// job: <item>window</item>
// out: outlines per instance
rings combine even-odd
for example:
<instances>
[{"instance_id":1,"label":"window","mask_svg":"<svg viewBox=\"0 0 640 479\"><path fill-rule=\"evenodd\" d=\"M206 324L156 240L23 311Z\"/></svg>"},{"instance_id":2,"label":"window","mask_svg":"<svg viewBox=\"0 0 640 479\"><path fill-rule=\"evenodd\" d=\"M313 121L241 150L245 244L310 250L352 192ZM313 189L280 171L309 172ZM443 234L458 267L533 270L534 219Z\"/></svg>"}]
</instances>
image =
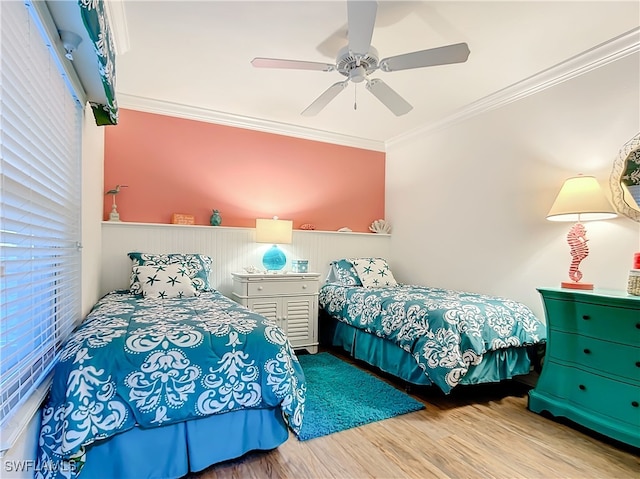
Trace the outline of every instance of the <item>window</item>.
<instances>
[{"instance_id":1,"label":"window","mask_svg":"<svg viewBox=\"0 0 640 479\"><path fill-rule=\"evenodd\" d=\"M15 412L41 383L53 366L64 342L81 317L80 263L81 149L82 108L61 71L59 57L48 48L37 16L31 14L23 2L0 2L0 432L5 442L9 428L14 427Z\"/></svg>"}]
</instances>

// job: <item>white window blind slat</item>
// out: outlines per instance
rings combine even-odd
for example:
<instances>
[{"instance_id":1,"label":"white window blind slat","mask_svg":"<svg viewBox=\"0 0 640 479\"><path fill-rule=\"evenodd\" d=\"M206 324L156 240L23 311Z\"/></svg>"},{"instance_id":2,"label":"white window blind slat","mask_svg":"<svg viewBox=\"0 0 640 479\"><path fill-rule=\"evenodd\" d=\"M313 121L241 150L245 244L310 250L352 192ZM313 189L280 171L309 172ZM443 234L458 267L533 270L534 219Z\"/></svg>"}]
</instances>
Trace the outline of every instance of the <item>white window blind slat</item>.
<instances>
[{"instance_id":1,"label":"white window blind slat","mask_svg":"<svg viewBox=\"0 0 640 479\"><path fill-rule=\"evenodd\" d=\"M78 246L80 240L81 178L81 140L82 106L78 103L58 68L58 63L24 2L0 2L0 437L10 436L5 429L16 423L16 411L40 384L54 365L64 343L80 319L80 284L81 258Z\"/></svg>"}]
</instances>

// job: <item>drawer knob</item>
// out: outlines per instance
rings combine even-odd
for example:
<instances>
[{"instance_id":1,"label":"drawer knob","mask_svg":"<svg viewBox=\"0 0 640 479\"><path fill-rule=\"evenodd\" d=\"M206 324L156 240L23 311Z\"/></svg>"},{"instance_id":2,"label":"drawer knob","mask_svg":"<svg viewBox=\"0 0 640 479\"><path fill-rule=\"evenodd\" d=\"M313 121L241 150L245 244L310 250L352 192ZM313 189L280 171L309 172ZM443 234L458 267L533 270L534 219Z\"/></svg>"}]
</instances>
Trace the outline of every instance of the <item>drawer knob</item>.
<instances>
[{"instance_id":1,"label":"drawer knob","mask_svg":"<svg viewBox=\"0 0 640 479\"><path fill-rule=\"evenodd\" d=\"M260 291L263 290L263 286L258 286L258 288L256 288Z\"/></svg>"},{"instance_id":2,"label":"drawer knob","mask_svg":"<svg viewBox=\"0 0 640 479\"><path fill-rule=\"evenodd\" d=\"M635 366L640 368L640 361L636 361L635 364Z\"/></svg>"},{"instance_id":3,"label":"drawer knob","mask_svg":"<svg viewBox=\"0 0 640 479\"><path fill-rule=\"evenodd\" d=\"M591 319L589 315L583 315L582 318L584 320L589 320Z\"/></svg>"},{"instance_id":4,"label":"drawer knob","mask_svg":"<svg viewBox=\"0 0 640 479\"><path fill-rule=\"evenodd\" d=\"M631 403L632 407L636 408L640 406L639 402L637 401L632 401Z\"/></svg>"},{"instance_id":5,"label":"drawer knob","mask_svg":"<svg viewBox=\"0 0 640 479\"><path fill-rule=\"evenodd\" d=\"M580 384L579 387L579 389L583 391L586 390L586 386L582 384Z\"/></svg>"},{"instance_id":6,"label":"drawer knob","mask_svg":"<svg viewBox=\"0 0 640 479\"><path fill-rule=\"evenodd\" d=\"M582 351L586 354L591 354L591 353L590 349L586 348Z\"/></svg>"},{"instance_id":7,"label":"drawer knob","mask_svg":"<svg viewBox=\"0 0 640 479\"><path fill-rule=\"evenodd\" d=\"M640 323L636 323L635 327L637 328L635 329L640 329Z\"/></svg>"},{"instance_id":8,"label":"drawer knob","mask_svg":"<svg viewBox=\"0 0 640 479\"><path fill-rule=\"evenodd\" d=\"M302 287L302 289L307 289L307 285L305 284L303 284Z\"/></svg>"}]
</instances>

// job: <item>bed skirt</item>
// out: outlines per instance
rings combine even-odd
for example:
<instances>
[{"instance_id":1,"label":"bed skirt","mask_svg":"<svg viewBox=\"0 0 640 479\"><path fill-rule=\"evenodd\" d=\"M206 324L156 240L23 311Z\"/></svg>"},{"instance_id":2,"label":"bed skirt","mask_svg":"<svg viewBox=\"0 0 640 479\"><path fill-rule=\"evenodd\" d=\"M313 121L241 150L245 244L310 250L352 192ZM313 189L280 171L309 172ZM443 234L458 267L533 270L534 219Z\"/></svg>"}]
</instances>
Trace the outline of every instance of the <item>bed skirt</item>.
<instances>
[{"instance_id":1,"label":"bed skirt","mask_svg":"<svg viewBox=\"0 0 640 479\"><path fill-rule=\"evenodd\" d=\"M353 357L377 368L382 371L412 384L424 386L433 384L411 355L395 344L385 339L351 326L323 313L321 315L319 328L321 339L321 344L342 348ZM480 364L470 367L466 375L461 379L460 384L466 385L495 382L530 373L531 363L527 347L518 347L504 350L492 351L485 354Z\"/></svg>"},{"instance_id":2,"label":"bed skirt","mask_svg":"<svg viewBox=\"0 0 640 479\"><path fill-rule=\"evenodd\" d=\"M276 448L287 440L289 432L279 407L271 409L252 409L235 411L151 429L134 428L88 447L85 465L81 471L80 478L89 479L129 478L134 479L158 479L179 478L190 472L200 471L216 463L237 458L252 450L268 450Z\"/></svg>"}]
</instances>

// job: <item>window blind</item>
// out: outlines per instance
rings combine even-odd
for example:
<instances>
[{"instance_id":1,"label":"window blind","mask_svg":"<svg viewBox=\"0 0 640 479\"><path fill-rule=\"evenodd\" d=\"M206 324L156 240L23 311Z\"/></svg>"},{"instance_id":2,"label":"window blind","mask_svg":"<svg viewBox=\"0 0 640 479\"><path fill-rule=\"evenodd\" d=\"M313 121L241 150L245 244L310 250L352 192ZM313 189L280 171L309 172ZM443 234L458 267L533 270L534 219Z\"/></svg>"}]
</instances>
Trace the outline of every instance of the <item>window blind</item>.
<instances>
[{"instance_id":1,"label":"window blind","mask_svg":"<svg viewBox=\"0 0 640 479\"><path fill-rule=\"evenodd\" d=\"M0 436L6 437L7 430L15 425L15 412L43 380L54 364L64 342L80 319L81 311L80 273L81 269L80 239L81 179L81 132L82 108L60 70L60 60L49 46L40 23L29 11L23 2L0 2L0 316Z\"/></svg>"}]
</instances>

